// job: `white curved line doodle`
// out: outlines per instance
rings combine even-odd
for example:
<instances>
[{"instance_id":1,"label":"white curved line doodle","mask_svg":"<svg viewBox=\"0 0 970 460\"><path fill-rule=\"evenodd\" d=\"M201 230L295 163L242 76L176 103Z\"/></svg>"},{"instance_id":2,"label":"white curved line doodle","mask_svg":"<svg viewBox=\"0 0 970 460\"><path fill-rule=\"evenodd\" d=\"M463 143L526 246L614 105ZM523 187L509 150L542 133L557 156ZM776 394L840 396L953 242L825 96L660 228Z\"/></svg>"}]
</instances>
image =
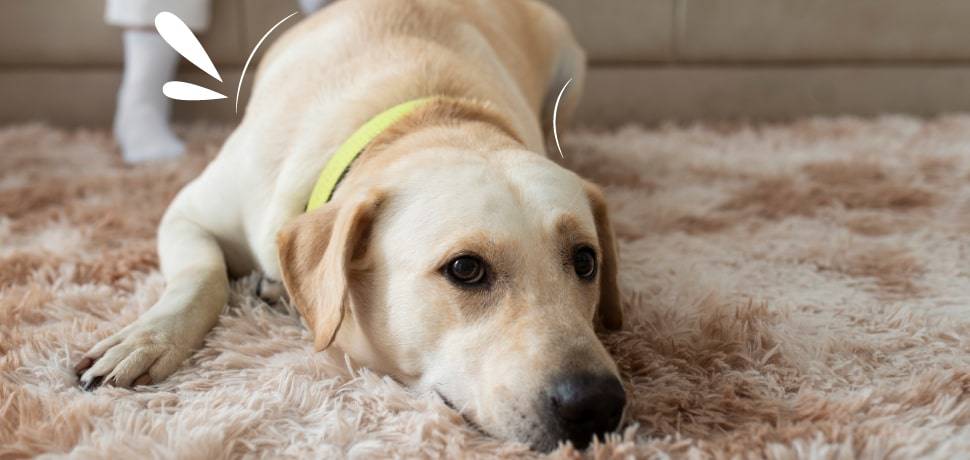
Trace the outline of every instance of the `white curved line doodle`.
<instances>
[{"instance_id":1,"label":"white curved line doodle","mask_svg":"<svg viewBox=\"0 0 970 460\"><path fill-rule=\"evenodd\" d=\"M277 27L290 18L299 12L293 12L293 13L284 18L266 32L260 40L259 40L247 59L241 74L237 88L235 99L235 113L238 113L239 96L246 72L255 54L263 42Z\"/></svg>"},{"instance_id":2,"label":"white curved line doodle","mask_svg":"<svg viewBox=\"0 0 970 460\"><path fill-rule=\"evenodd\" d=\"M557 122L558 110L561 99L566 90L569 85L573 80L571 77L564 85L558 95L555 103L552 120L552 125L555 142L558 150L562 158L564 159L563 152L561 148L558 133Z\"/></svg>"}]
</instances>

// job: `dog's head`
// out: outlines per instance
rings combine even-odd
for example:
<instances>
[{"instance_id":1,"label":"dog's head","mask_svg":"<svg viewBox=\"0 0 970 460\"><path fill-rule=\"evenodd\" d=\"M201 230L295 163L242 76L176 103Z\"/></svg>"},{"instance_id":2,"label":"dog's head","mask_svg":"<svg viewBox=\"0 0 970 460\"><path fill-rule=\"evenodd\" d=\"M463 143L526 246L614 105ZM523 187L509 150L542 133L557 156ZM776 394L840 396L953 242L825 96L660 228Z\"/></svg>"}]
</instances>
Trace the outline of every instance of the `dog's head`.
<instances>
[{"instance_id":1,"label":"dog's head","mask_svg":"<svg viewBox=\"0 0 970 460\"><path fill-rule=\"evenodd\" d=\"M583 448L595 434L616 430L626 404L615 364L594 333L594 327L617 329L623 323L618 290L616 250L604 198L596 187L539 155L518 151L475 152L429 149L397 160L361 183L352 184L321 209L300 216L282 230L279 239L281 271L289 293L311 327L320 350L334 344L359 363L388 374L405 383L435 391L488 434L526 442L536 449L549 450L566 439Z\"/></svg>"}]
</instances>

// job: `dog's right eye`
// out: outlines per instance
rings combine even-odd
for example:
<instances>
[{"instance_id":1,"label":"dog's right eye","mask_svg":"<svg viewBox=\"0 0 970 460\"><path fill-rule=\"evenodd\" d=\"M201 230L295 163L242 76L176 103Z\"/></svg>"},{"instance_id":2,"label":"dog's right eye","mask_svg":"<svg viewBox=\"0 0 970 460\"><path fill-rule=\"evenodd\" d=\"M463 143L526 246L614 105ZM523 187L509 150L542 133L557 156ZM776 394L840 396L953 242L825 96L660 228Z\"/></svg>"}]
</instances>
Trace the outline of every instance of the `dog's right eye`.
<instances>
[{"instance_id":1,"label":"dog's right eye","mask_svg":"<svg viewBox=\"0 0 970 460\"><path fill-rule=\"evenodd\" d=\"M484 261L477 256L465 255L452 260L445 266L445 272L450 281L456 284L466 286L472 286L481 284L486 279L486 265Z\"/></svg>"}]
</instances>

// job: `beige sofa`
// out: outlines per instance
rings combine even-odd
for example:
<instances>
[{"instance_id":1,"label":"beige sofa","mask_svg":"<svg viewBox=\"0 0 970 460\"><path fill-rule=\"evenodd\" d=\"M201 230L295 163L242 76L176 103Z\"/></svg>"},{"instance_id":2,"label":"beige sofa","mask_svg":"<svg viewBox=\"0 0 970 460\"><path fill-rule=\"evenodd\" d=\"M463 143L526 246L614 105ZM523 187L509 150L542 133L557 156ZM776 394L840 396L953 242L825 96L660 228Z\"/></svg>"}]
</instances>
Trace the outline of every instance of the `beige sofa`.
<instances>
[{"instance_id":1,"label":"beige sofa","mask_svg":"<svg viewBox=\"0 0 970 460\"><path fill-rule=\"evenodd\" d=\"M633 121L650 123L665 120L745 118L776 119L809 114L904 112L924 115L970 109L970 0L548 0L566 15L591 56L591 70L579 119L589 125L612 125ZM111 120L121 64L120 32L102 24L103 0L0 0L0 123L40 120L66 124L105 125ZM186 65L184 77L233 95L240 70L254 44L271 25L297 8L290 0L216 0L213 26L203 40L226 81L221 85ZM234 120L231 101L177 103L176 116L180 119Z\"/></svg>"}]
</instances>

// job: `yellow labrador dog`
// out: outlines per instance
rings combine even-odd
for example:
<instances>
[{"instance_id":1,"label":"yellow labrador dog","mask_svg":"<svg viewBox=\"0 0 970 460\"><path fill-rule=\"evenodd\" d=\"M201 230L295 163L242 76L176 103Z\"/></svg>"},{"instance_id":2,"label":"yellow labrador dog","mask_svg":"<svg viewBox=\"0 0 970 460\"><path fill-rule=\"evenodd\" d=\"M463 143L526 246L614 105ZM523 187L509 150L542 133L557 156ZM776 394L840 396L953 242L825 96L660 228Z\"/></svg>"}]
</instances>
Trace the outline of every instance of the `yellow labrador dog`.
<instances>
[{"instance_id":1,"label":"yellow labrador dog","mask_svg":"<svg viewBox=\"0 0 970 460\"><path fill-rule=\"evenodd\" d=\"M227 300L228 277L260 270L268 280L281 280L312 332L317 349L338 349L356 362L423 390L434 391L486 433L547 450L567 439L582 448L594 437L618 428L626 403L615 363L597 338L593 327L617 329L622 321L618 289L616 251L604 198L597 188L544 156L553 103L564 82L573 77L581 87L585 58L562 17L541 2L528 0L348 0L335 3L282 35L263 61L245 117L211 165L175 198L159 227L159 253L167 286L159 301L136 321L92 348L78 364L81 385L87 390L103 383L121 386L161 381L202 344ZM319 206L307 206L322 174L350 137L367 141ZM575 107L578 90L571 90L559 109L564 116ZM418 100L388 121L387 110ZM380 127L360 136L360 129L376 119Z\"/></svg>"}]
</instances>

